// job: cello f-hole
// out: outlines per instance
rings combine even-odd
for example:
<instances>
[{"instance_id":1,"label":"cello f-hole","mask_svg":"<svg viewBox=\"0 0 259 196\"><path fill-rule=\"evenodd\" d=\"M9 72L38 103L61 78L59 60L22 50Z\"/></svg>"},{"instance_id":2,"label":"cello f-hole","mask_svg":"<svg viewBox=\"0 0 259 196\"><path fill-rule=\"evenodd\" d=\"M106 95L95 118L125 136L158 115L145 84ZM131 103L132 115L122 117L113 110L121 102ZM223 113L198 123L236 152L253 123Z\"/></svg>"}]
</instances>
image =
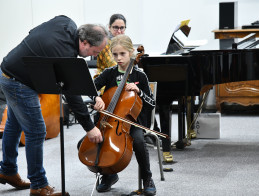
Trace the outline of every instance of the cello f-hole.
<instances>
[{"instance_id":1,"label":"cello f-hole","mask_svg":"<svg viewBox=\"0 0 259 196\"><path fill-rule=\"evenodd\" d=\"M119 120L115 120L116 123L117 121L116 131L116 135L121 136L122 132L118 133L119 126L120 122Z\"/></svg>"}]
</instances>

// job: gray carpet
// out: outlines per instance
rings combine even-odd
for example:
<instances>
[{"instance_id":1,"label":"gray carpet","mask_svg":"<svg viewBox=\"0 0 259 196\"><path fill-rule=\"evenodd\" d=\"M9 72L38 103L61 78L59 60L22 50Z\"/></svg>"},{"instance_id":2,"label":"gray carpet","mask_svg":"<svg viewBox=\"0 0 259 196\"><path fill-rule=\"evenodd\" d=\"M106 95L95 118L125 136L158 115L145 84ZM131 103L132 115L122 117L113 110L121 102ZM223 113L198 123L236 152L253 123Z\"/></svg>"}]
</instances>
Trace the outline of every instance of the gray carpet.
<instances>
[{"instance_id":1,"label":"gray carpet","mask_svg":"<svg viewBox=\"0 0 259 196\"><path fill-rule=\"evenodd\" d=\"M171 165L165 165L162 167L173 168L174 172L165 172L165 181L161 181L156 150L152 147L149 147L151 163L151 168L157 189L157 196L182 195L205 196L210 195L214 196L237 195L259 195L259 129L259 119L257 115L233 115L223 114L221 117L221 139L196 139L192 140L191 145L182 150L172 149L175 163ZM64 130L65 136L65 164L66 190L73 196L90 196L95 182L95 175L88 170L78 159L76 146L78 141L84 134L84 132L80 125L74 125ZM45 141L44 150L44 163L48 179L50 184L61 190L60 154L60 138L59 137ZM128 194L132 191L138 189L138 166L134 155L129 165L126 169L119 173L120 180L113 186L111 191L107 193L98 193L95 191L93 195L109 195L118 196L124 194ZM25 190L17 191L10 186L0 184L0 195L29 195L29 190ZM27 174L24 147L20 147L18 163L20 175L25 179ZM172 120L172 141L177 141L177 116L173 113ZM0 157L2 160L2 153Z\"/></svg>"}]
</instances>

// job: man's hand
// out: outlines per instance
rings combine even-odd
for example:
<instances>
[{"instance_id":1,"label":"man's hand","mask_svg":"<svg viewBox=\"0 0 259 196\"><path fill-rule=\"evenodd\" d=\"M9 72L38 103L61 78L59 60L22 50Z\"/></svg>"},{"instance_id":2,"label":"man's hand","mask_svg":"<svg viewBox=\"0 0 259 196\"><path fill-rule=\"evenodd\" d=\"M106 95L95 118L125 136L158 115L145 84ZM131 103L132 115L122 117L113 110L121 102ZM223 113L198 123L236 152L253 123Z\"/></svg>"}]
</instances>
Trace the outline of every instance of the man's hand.
<instances>
[{"instance_id":1,"label":"man's hand","mask_svg":"<svg viewBox=\"0 0 259 196\"><path fill-rule=\"evenodd\" d=\"M103 141L102 135L100 131L97 127L94 127L93 129L87 132L87 137L88 137L90 142L95 143L99 143Z\"/></svg>"}]
</instances>

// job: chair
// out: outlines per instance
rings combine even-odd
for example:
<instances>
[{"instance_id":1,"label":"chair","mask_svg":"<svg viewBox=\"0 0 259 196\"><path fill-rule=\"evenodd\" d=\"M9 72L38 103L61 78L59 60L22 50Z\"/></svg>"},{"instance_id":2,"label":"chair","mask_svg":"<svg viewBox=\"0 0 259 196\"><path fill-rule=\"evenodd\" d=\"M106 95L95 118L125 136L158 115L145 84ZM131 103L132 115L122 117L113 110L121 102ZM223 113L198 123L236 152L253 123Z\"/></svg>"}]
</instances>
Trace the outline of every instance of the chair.
<instances>
[{"instance_id":1,"label":"chair","mask_svg":"<svg viewBox=\"0 0 259 196\"><path fill-rule=\"evenodd\" d=\"M154 138L156 142L157 150L159 165L160 173L161 177L161 181L163 181L165 180L163 170L161 156L160 144L160 140L158 136L155 134L151 132L146 132L145 134L144 132L144 137L146 136L150 136ZM138 168L138 186L138 190L133 192L139 195L140 194L141 194L143 189L142 188L142 182L141 177L140 168ZM151 89L155 100L156 100L157 88L157 82L149 82L149 86ZM152 111L151 116L151 122L150 129L153 130L155 122L155 107Z\"/></svg>"}]
</instances>

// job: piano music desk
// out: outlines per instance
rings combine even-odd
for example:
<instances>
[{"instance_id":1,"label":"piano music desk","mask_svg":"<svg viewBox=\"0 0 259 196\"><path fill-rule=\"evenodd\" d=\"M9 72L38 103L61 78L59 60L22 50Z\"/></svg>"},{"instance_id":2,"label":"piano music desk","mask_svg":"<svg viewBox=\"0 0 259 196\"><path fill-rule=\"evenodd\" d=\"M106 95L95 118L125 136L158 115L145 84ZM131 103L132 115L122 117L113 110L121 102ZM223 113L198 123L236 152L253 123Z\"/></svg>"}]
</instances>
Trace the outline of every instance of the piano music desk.
<instances>
[{"instance_id":1,"label":"piano music desk","mask_svg":"<svg viewBox=\"0 0 259 196\"><path fill-rule=\"evenodd\" d=\"M218 111L221 111L221 103L227 102L230 103L236 103L245 106L259 104L259 81L245 81L243 82L236 82L216 85L216 107ZM259 29L244 29L238 28L236 29L230 29L226 30L222 29L213 30L213 31L215 35L215 39L225 39L242 38L250 34L251 33L256 33L256 37L259 37Z\"/></svg>"}]
</instances>

